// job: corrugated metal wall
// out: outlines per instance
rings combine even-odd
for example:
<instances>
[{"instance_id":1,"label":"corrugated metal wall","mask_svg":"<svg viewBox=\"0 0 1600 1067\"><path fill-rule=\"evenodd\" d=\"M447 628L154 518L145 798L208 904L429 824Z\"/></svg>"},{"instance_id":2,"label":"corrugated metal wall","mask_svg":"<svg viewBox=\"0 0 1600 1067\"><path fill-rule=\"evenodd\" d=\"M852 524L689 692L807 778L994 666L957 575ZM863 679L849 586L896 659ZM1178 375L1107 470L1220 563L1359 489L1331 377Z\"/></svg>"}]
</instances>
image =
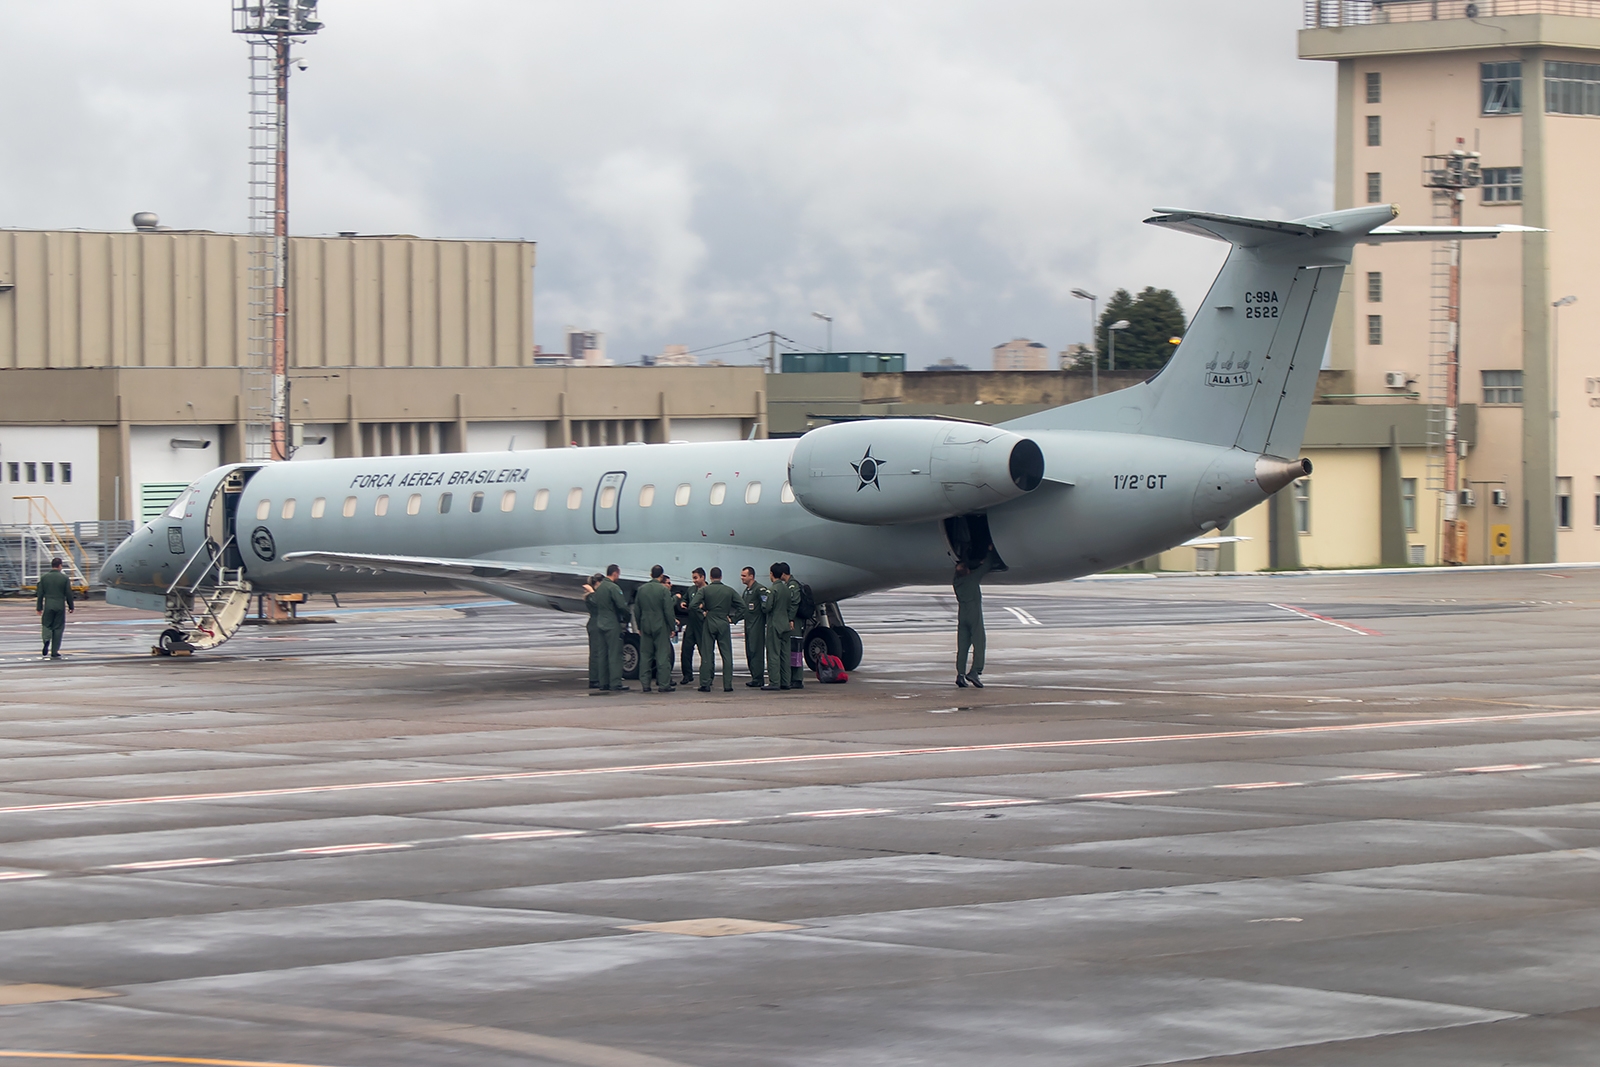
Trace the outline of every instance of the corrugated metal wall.
<instances>
[{"instance_id":1,"label":"corrugated metal wall","mask_svg":"<svg viewBox=\"0 0 1600 1067\"><path fill-rule=\"evenodd\" d=\"M53 368L127 366L242 366L248 354L248 237L196 232L112 233L0 230L0 280L16 287L0 294L0 368ZM427 240L409 237L292 238L290 257L290 355L296 366L522 366L531 363L533 242Z\"/></svg>"}]
</instances>

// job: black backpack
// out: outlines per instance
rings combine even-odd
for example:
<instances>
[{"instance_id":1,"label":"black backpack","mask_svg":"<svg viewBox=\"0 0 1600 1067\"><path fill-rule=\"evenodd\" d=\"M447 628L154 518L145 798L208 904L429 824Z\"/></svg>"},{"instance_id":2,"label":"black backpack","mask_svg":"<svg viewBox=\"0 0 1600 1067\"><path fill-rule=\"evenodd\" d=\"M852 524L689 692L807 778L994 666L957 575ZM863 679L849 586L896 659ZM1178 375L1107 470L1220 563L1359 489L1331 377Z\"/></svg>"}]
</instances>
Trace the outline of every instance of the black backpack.
<instances>
[{"instance_id":1,"label":"black backpack","mask_svg":"<svg viewBox=\"0 0 1600 1067\"><path fill-rule=\"evenodd\" d=\"M799 620L809 620L815 615L816 605L811 588L808 584L800 583L800 596L795 616Z\"/></svg>"}]
</instances>

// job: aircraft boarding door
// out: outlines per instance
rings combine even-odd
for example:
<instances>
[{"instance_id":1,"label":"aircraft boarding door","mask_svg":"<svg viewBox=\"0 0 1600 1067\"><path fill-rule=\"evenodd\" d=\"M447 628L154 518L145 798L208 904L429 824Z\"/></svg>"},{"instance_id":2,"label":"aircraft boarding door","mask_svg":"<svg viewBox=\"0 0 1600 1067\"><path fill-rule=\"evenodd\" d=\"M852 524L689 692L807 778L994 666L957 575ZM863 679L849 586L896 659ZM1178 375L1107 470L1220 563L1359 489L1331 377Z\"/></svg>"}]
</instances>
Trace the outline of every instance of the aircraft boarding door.
<instances>
[{"instance_id":1,"label":"aircraft boarding door","mask_svg":"<svg viewBox=\"0 0 1600 1067\"><path fill-rule=\"evenodd\" d=\"M240 551L237 533L237 517L244 486L259 469L241 467L229 472L217 487L207 512L206 523L206 538L210 545L209 552L213 559L222 550L221 567L239 570L243 565L243 557Z\"/></svg>"},{"instance_id":2,"label":"aircraft boarding door","mask_svg":"<svg viewBox=\"0 0 1600 1067\"><path fill-rule=\"evenodd\" d=\"M619 516L621 492L626 477L625 472L610 472L603 475L597 487L593 512L593 526L596 533L603 534L616 534L619 529Z\"/></svg>"}]
</instances>

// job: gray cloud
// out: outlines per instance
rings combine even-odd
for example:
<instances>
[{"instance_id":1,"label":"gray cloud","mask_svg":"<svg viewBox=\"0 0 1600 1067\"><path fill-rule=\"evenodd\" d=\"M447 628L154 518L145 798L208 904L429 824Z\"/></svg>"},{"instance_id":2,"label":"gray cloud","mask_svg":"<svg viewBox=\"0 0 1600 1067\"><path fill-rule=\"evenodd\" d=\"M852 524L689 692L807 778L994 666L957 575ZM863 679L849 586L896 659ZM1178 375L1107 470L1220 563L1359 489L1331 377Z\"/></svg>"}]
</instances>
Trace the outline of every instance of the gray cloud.
<instances>
[{"instance_id":1,"label":"gray cloud","mask_svg":"<svg viewBox=\"0 0 1600 1067\"><path fill-rule=\"evenodd\" d=\"M960 3L919 0L574 4L525 0L323 0L326 29L302 49L311 69L293 79L293 219L297 233L345 230L538 239L537 338L557 346L565 323L606 330L612 356L626 359L673 342L699 346L772 328L820 345L813 309L834 314L836 347L907 351L915 365L948 356L985 366L989 346L1022 334L1057 348L1087 335L1087 313L1069 289L1169 286L1192 308L1219 263L1222 247L1138 225L1156 204L1293 216L1331 207L1332 69L1293 58L1298 6L1280 0ZM0 90L13 105L0 114L0 225L123 228L134 209L156 209L170 225L232 230L244 226L245 43L230 36L225 0L168 0L155 27L146 5L86 2L11 7Z\"/></svg>"}]
</instances>

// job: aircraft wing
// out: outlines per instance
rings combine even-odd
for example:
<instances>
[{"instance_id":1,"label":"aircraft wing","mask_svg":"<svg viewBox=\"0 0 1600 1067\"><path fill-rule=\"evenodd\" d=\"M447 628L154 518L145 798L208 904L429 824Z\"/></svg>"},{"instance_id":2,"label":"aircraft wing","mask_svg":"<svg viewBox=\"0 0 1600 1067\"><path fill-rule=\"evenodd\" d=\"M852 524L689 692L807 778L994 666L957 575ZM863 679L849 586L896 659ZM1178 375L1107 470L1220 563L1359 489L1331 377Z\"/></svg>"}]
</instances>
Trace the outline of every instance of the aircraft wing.
<instances>
[{"instance_id":1,"label":"aircraft wing","mask_svg":"<svg viewBox=\"0 0 1600 1067\"><path fill-rule=\"evenodd\" d=\"M323 551L303 551L284 554L284 562L326 566L331 569L375 573L398 573L473 583L515 587L548 596L569 599L583 597L582 586L597 570L589 565L520 562L508 560L411 556ZM620 578L624 585L637 585L649 580L648 574L631 574L624 571Z\"/></svg>"}]
</instances>

